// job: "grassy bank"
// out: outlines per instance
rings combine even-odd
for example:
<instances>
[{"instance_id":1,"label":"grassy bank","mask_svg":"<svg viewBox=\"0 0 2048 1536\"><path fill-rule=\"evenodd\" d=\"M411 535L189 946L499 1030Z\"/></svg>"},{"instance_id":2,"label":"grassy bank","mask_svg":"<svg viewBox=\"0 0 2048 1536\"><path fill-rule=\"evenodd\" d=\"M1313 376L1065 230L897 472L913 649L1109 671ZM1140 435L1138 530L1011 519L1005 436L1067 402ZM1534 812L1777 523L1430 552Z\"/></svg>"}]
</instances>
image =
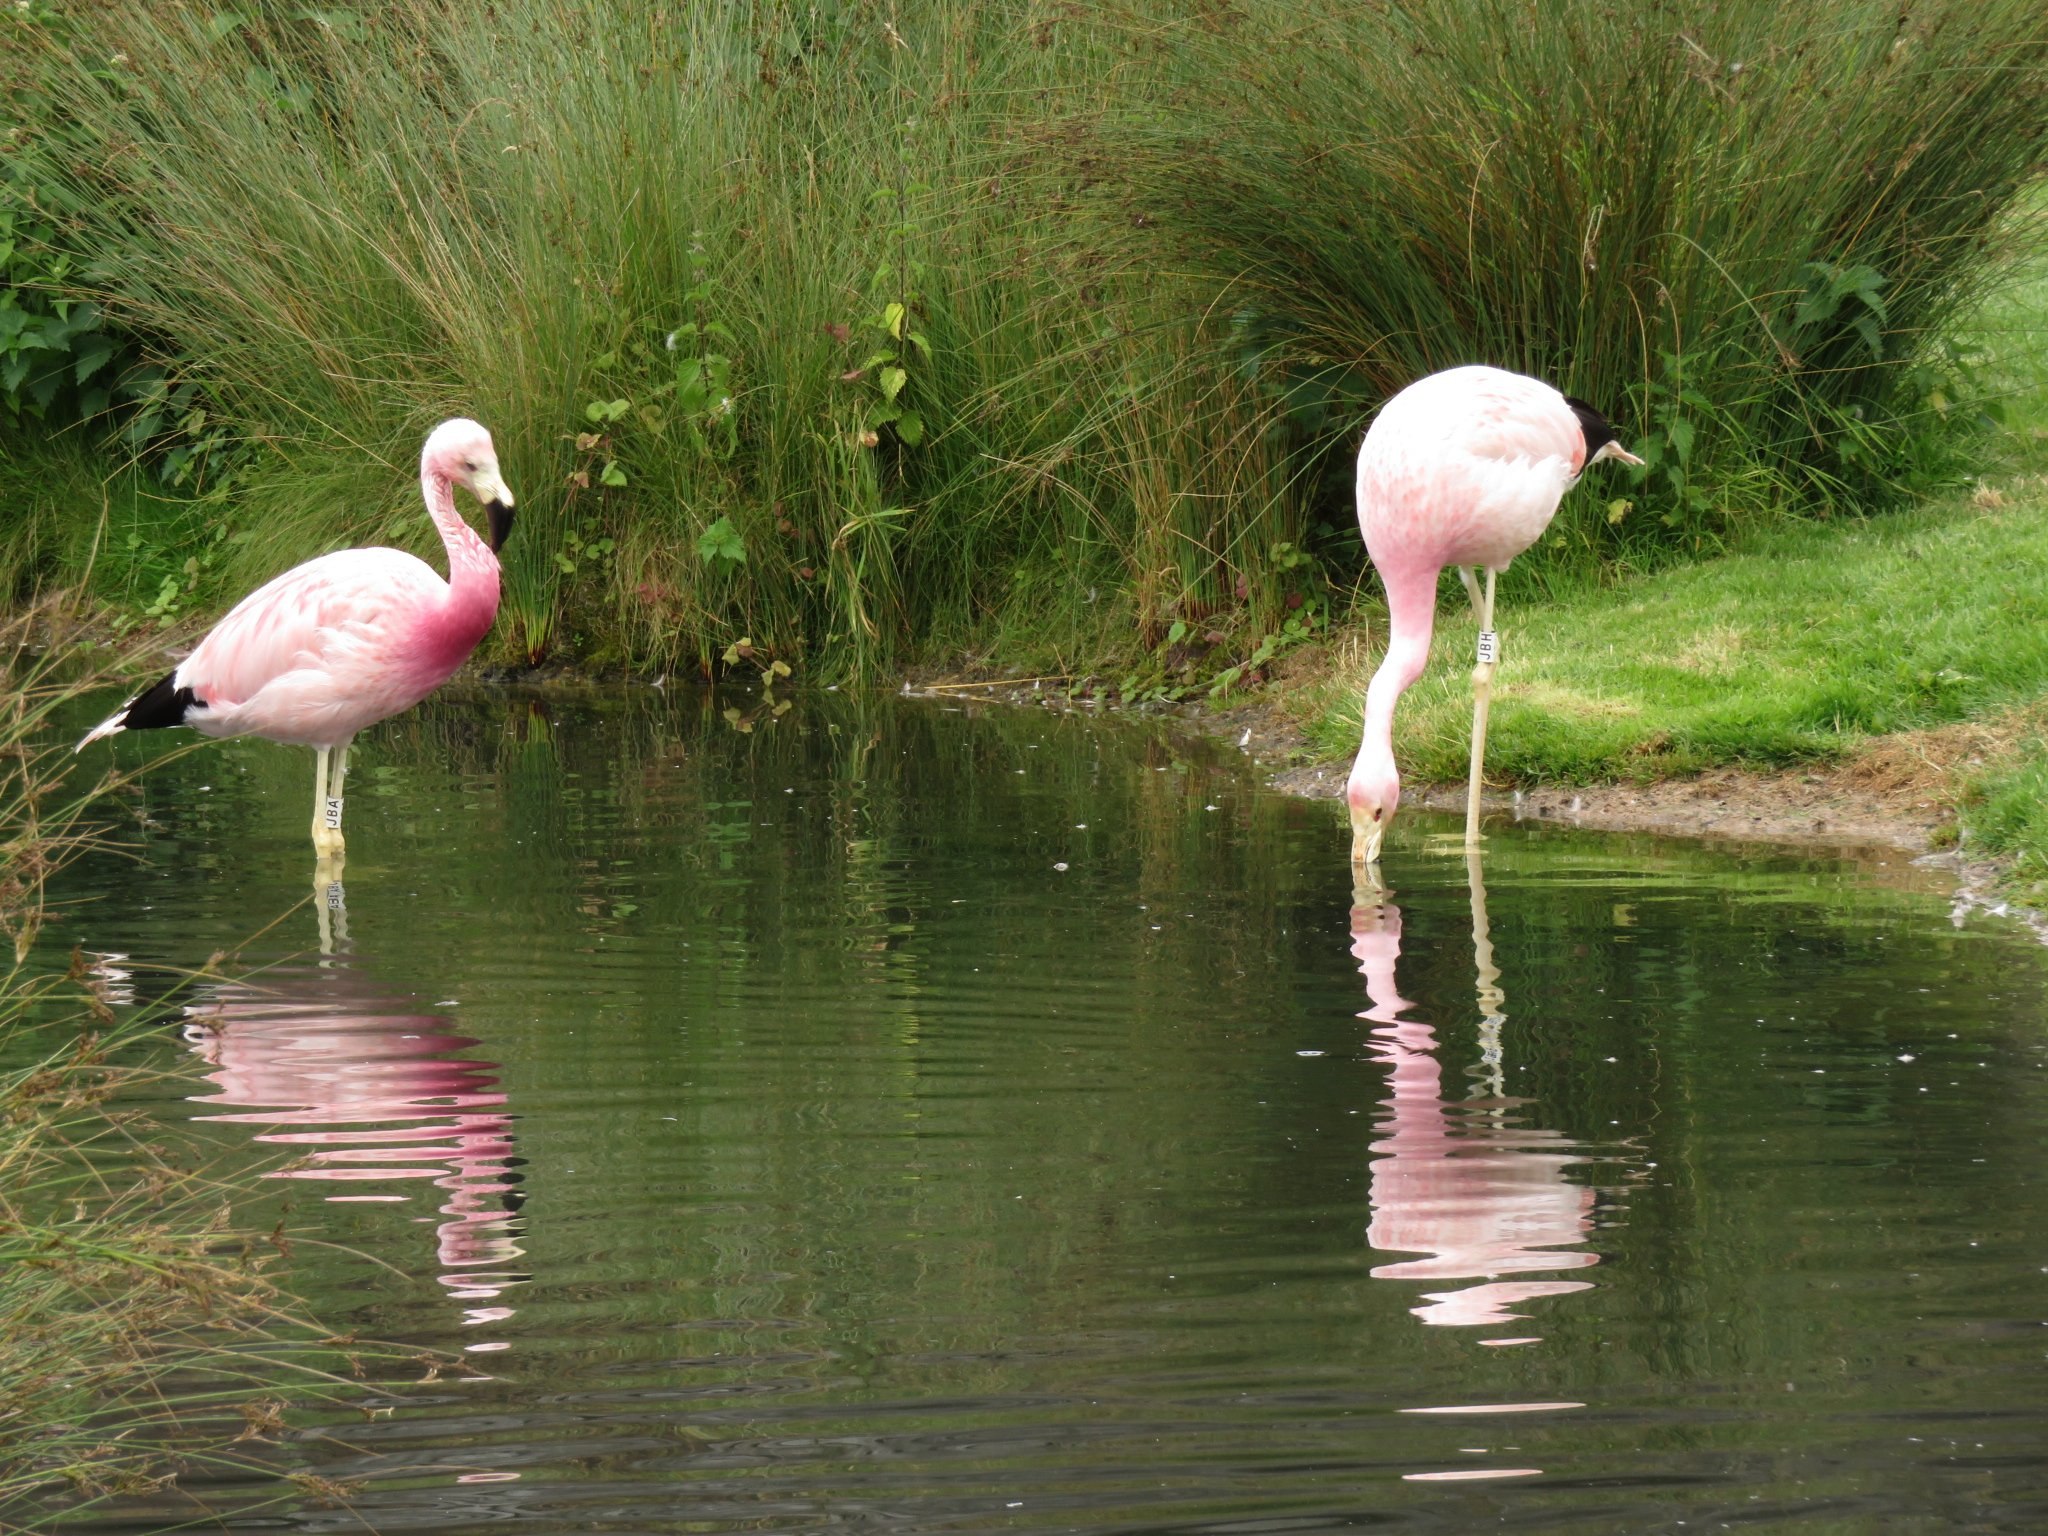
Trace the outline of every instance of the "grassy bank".
<instances>
[{"instance_id":1,"label":"grassy bank","mask_svg":"<svg viewBox=\"0 0 2048 1536\"><path fill-rule=\"evenodd\" d=\"M2048 685L2048 592L2035 577L2048 559L2048 496L2037 479L1850 526L1788 527L1721 559L1542 604L1504 607L1501 624L1505 661L1495 687L1488 770L1506 780L1579 782L1664 777L1727 764L1774 767L1835 758L1867 736L1991 716L2032 700ZM1462 594L1442 602L1435 664L1404 699L1396 728L1404 771L1421 779L1450 780L1463 776L1471 705L1468 671L1475 626ZM1317 733L1332 752L1356 747L1356 700L1334 702Z\"/></svg>"},{"instance_id":2,"label":"grassy bank","mask_svg":"<svg viewBox=\"0 0 2048 1536\"><path fill-rule=\"evenodd\" d=\"M0 187L20 231L0 277L0 428L17 581L80 582L144 623L213 611L290 561L351 541L428 547L410 476L425 428L459 410L491 424L522 503L496 657L715 668L733 642L826 678L971 650L1058 671L1121 664L1150 688L1215 677L1342 604L1362 573L1343 463L1373 403L1421 369L1478 356L1538 371L1602 399L1650 458L1622 519L1576 504L1530 566L1556 574L1653 566L1712 552L1760 520L1906 495L1949 474L1976 426L1978 390L1955 326L2016 238L2007 213L2048 141L2038 107L2048 34L2023 0L1941 0L1907 16L1872 0L1800 8L1687 0L1621 27L1596 0L1569 0L1543 28L1496 0L1460 0L1420 18L1362 4L1325 12L947 0L681 9L501 0L488 28L447 0L215 7L37 2L10 10L0 89L13 122ZM50 457L47 434L90 397L107 409ZM57 321L58 302L91 303L91 320Z\"/></svg>"},{"instance_id":3,"label":"grassy bank","mask_svg":"<svg viewBox=\"0 0 2048 1536\"><path fill-rule=\"evenodd\" d=\"M1639 783L1728 766L1761 770L1851 762L1890 738L1925 767L1958 818L1957 834L1968 853L2004 860L2014 892L2039 905L2048 894L2048 600L2037 574L2048 566L2048 476L2034 468L1899 514L1844 524L1787 526L1722 559L1505 609L1488 745L1488 781L1495 785ZM1411 782L1463 781L1471 712L1468 672L1475 627L1461 591L1446 587L1432 667L1404 699L1396 718L1397 757ZM1377 658L1376 628L1349 633L1330 654L1343 656L1291 702L1319 750L1344 761L1356 750L1362 686Z\"/></svg>"},{"instance_id":4,"label":"grassy bank","mask_svg":"<svg viewBox=\"0 0 2048 1536\"><path fill-rule=\"evenodd\" d=\"M116 1010L119 971L76 952L66 968L38 949L46 881L95 837L94 808L115 781L81 769L45 729L57 707L105 680L51 665L32 615L0 628L0 960L0 1530L44 1529L104 1500L166 1491L187 1470L249 1469L258 1450L273 1454L288 1400L369 1401L364 1370L391 1367L389 1351L341 1342L299 1312L279 1283L289 1239L240 1227L231 1207L250 1192L216 1176L186 1138L117 1102L165 1072L153 1047L178 1014L175 985L165 998Z\"/></svg>"},{"instance_id":5,"label":"grassy bank","mask_svg":"<svg viewBox=\"0 0 2048 1536\"><path fill-rule=\"evenodd\" d=\"M1752 528L1720 559L1605 581L1567 583L1513 566L1500 585L1504 664L1496 680L1487 756L1490 782L1516 785L1642 782L1728 766L1762 769L1844 762L1882 736L1970 724L1973 762L1944 780L1970 849L2009 860L2013 879L2038 899L2048 888L2048 669L2048 459L2048 270L2037 265L2019 272L1969 319L1965 334L1978 367L1998 386L2001 426L1977 446L1978 479L1899 512ZM1474 621L1461 589L1444 582L1432 666L1402 700L1395 726L1397 757L1411 781L1460 782L1466 773ZM1355 753L1362 688L1381 651L1381 614L1371 613L1325 652L1321 674L1291 702L1317 747L1335 759ZM1609 499L1582 486L1572 496L1603 506Z\"/></svg>"}]
</instances>

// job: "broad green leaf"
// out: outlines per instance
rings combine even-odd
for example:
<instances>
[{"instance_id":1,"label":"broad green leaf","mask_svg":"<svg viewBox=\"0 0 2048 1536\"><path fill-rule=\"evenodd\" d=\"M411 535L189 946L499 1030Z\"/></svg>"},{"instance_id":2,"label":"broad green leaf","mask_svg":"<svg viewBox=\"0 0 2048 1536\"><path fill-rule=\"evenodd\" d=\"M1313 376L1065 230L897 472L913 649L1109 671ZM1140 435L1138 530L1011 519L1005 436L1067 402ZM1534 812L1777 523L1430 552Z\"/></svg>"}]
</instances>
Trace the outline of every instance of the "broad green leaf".
<instances>
[{"instance_id":1,"label":"broad green leaf","mask_svg":"<svg viewBox=\"0 0 2048 1536\"><path fill-rule=\"evenodd\" d=\"M735 564L745 563L746 558L745 546L741 536L728 517L722 516L703 531L697 542L697 551L701 559L708 563L715 559Z\"/></svg>"},{"instance_id":2,"label":"broad green leaf","mask_svg":"<svg viewBox=\"0 0 2048 1536\"><path fill-rule=\"evenodd\" d=\"M1688 420L1681 418L1672 419L1665 430L1676 456L1682 464L1688 462L1694 435L1694 428Z\"/></svg>"}]
</instances>

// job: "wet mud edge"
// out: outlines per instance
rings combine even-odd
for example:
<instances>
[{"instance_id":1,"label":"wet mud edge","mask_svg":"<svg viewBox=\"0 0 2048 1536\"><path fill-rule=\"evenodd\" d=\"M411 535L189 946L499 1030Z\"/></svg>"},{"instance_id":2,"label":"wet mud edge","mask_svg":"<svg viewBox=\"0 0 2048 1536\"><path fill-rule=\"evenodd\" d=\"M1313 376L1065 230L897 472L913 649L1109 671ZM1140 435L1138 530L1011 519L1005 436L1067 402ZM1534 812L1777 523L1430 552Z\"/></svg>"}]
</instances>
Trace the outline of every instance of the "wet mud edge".
<instances>
[{"instance_id":1,"label":"wet mud edge","mask_svg":"<svg viewBox=\"0 0 2048 1536\"><path fill-rule=\"evenodd\" d=\"M1843 763L1767 772L1725 767L1692 777L1623 784L1552 786L1482 792L1483 814L1591 829L1828 852L1865 859L1905 852L1914 868L1944 872L1956 881L1951 919L1959 924L1973 911L2016 920L2048 944L2048 914L2014 903L2003 892L2004 864L1935 845L1954 839L1956 774L1979 744L1968 726L1876 738ZM1197 722L1209 733L1230 738L1265 768L1268 785L1281 792L1312 799L1341 798L1350 767L1348 760L1309 761L1315 749L1269 700ZM1440 811L1463 812L1465 783L1406 786L1403 803Z\"/></svg>"},{"instance_id":2,"label":"wet mud edge","mask_svg":"<svg viewBox=\"0 0 2048 1536\"><path fill-rule=\"evenodd\" d=\"M1768 772L1725 767L1692 777L1619 784L1490 789L1483 795L1484 814L1581 828L1835 854L1869 864L1873 874L1900 864L1954 878L1953 920L1959 923L1973 911L2017 920L2048 944L2048 914L2012 902L2003 890L2004 864L1938 846L1954 837L1960 774L1994 746L1998 728L1967 724L1873 739L1844 762ZM1224 711L1126 709L1099 699L1083 701L1029 686L1033 681L908 679L903 692L961 703L1032 705L1094 714L1163 713L1179 728L1241 750L1278 792L1310 799L1337 799L1343 792L1350 762L1323 759L1277 696L1269 695ZM1404 806L1462 812L1467 788L1461 783L1404 786Z\"/></svg>"}]
</instances>

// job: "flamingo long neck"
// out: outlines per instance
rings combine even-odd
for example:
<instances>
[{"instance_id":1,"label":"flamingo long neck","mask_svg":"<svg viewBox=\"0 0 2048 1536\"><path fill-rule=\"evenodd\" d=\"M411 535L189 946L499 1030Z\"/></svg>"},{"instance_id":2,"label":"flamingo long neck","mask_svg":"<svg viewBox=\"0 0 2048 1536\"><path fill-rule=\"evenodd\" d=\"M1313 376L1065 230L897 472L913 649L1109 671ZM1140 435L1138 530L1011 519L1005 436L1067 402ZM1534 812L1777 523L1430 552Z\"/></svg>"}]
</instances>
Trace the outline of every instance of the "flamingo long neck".
<instances>
[{"instance_id":1,"label":"flamingo long neck","mask_svg":"<svg viewBox=\"0 0 2048 1536\"><path fill-rule=\"evenodd\" d=\"M447 601L428 620L422 641L436 661L457 667L491 626L500 600L500 569L497 557L457 512L450 479L423 468L421 483L426 507L442 538L450 569Z\"/></svg>"},{"instance_id":2,"label":"flamingo long neck","mask_svg":"<svg viewBox=\"0 0 2048 1536\"><path fill-rule=\"evenodd\" d=\"M1353 775L1354 780L1367 777L1376 783L1399 784L1392 744L1392 723L1398 699L1425 669L1432 635L1438 570L1418 570L1381 575L1389 606L1389 634L1386 652L1369 685L1365 705L1362 744Z\"/></svg>"}]
</instances>

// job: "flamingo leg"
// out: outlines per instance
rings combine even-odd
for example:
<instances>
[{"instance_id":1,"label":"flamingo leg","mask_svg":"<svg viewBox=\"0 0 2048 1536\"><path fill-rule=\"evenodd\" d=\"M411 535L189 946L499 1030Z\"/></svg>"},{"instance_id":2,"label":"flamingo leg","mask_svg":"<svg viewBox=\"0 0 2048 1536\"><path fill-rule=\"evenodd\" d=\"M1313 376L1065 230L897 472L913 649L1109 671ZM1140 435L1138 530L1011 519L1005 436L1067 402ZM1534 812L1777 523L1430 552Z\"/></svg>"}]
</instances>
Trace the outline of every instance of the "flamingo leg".
<instances>
[{"instance_id":1,"label":"flamingo leg","mask_svg":"<svg viewBox=\"0 0 2048 1536\"><path fill-rule=\"evenodd\" d=\"M1483 657L1473 668L1474 714L1471 743L1465 842L1468 848L1476 847L1481 839L1479 829L1484 750L1492 680L1495 664L1492 653L1498 642L1493 637L1493 613L1496 572L1487 570L1483 599L1477 599L1476 583L1467 582L1475 592Z\"/></svg>"},{"instance_id":2,"label":"flamingo leg","mask_svg":"<svg viewBox=\"0 0 2048 1536\"><path fill-rule=\"evenodd\" d=\"M331 807L327 822L335 830L337 850L340 846L340 827L344 792L343 788L349 753L352 743L352 738L341 743L335 750L328 792L328 803Z\"/></svg>"},{"instance_id":3,"label":"flamingo leg","mask_svg":"<svg viewBox=\"0 0 2048 1536\"><path fill-rule=\"evenodd\" d=\"M1476 613L1481 609L1482 603L1481 593L1472 568L1461 565L1455 567L1459 578L1466 591Z\"/></svg>"},{"instance_id":4,"label":"flamingo leg","mask_svg":"<svg viewBox=\"0 0 2048 1536\"><path fill-rule=\"evenodd\" d=\"M323 864L340 859L344 852L344 843L341 831L341 789L345 771L347 744L343 743L338 749L316 748L316 775L314 811L311 832L317 858Z\"/></svg>"},{"instance_id":5,"label":"flamingo leg","mask_svg":"<svg viewBox=\"0 0 2048 1536\"><path fill-rule=\"evenodd\" d=\"M330 752L328 748L315 748L315 789L311 827L311 836L317 852L322 851L325 830L324 811L327 789Z\"/></svg>"}]
</instances>

